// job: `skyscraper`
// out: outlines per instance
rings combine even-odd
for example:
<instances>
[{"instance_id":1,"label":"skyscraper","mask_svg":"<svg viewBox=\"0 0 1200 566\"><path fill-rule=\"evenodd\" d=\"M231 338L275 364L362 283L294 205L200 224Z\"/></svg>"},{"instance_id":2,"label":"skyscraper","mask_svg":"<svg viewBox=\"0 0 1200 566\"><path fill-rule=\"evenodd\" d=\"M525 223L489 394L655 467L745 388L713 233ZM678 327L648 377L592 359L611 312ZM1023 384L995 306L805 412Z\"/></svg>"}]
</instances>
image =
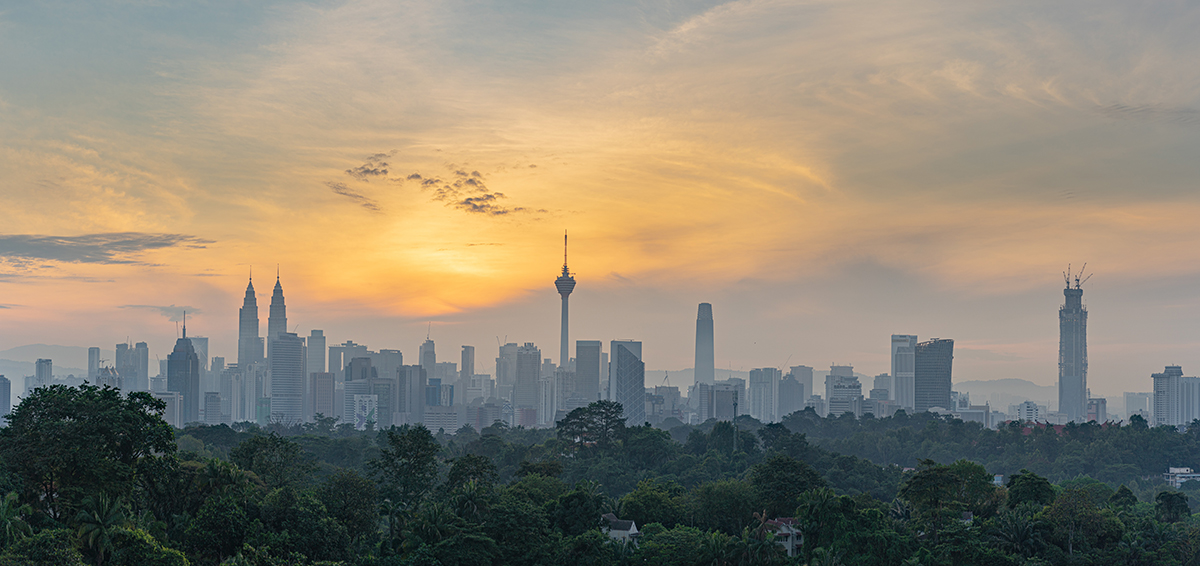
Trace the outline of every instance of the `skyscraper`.
<instances>
[{"instance_id":1,"label":"skyscraper","mask_svg":"<svg viewBox=\"0 0 1200 566\"><path fill-rule=\"evenodd\" d=\"M268 328L267 335L268 338L277 334L287 332L287 321L285 300L280 280L277 274L276 284L274 287L271 302L269 308Z\"/></svg>"},{"instance_id":2,"label":"skyscraper","mask_svg":"<svg viewBox=\"0 0 1200 566\"><path fill-rule=\"evenodd\" d=\"M496 359L496 380L499 398L511 401L513 397L513 390L516 380L516 360L517 350L521 347L515 343L507 343L499 348L498 356Z\"/></svg>"},{"instance_id":3,"label":"skyscraper","mask_svg":"<svg viewBox=\"0 0 1200 566\"><path fill-rule=\"evenodd\" d=\"M567 236L564 232L564 262L561 275L555 281L556 288L562 299L561 312L560 357L558 361L559 366L567 367L569 360L569 343L568 338L569 318L568 314L569 308L569 296L577 283L569 271L567 263Z\"/></svg>"},{"instance_id":4,"label":"skyscraper","mask_svg":"<svg viewBox=\"0 0 1200 566\"><path fill-rule=\"evenodd\" d=\"M315 329L310 332L310 336L307 339L307 353L306 374L325 372L326 348L326 340L322 330Z\"/></svg>"},{"instance_id":5,"label":"skyscraper","mask_svg":"<svg viewBox=\"0 0 1200 566\"><path fill-rule=\"evenodd\" d=\"M475 346L462 345L461 360L459 371L459 387L464 392L470 385L474 375L475 355Z\"/></svg>"},{"instance_id":6,"label":"skyscraper","mask_svg":"<svg viewBox=\"0 0 1200 566\"><path fill-rule=\"evenodd\" d=\"M150 387L149 378L149 350L147 342L139 342L134 345L133 356L137 373L136 378L136 382L132 384L126 383L126 386L136 391L148 391Z\"/></svg>"},{"instance_id":7,"label":"skyscraper","mask_svg":"<svg viewBox=\"0 0 1200 566\"><path fill-rule=\"evenodd\" d=\"M950 396L952 381L953 339L934 339L929 341L918 343L915 348L914 367L914 411L923 412L936 407L950 409Z\"/></svg>"},{"instance_id":8,"label":"skyscraper","mask_svg":"<svg viewBox=\"0 0 1200 566\"><path fill-rule=\"evenodd\" d=\"M431 376L435 375L437 360L436 362L435 342L428 338L419 348L419 356L418 360L421 367L425 369L427 376Z\"/></svg>"},{"instance_id":9,"label":"skyscraper","mask_svg":"<svg viewBox=\"0 0 1200 566\"><path fill-rule=\"evenodd\" d=\"M540 350L532 343L526 343L517 349L515 364L516 368L515 383L513 398L513 406L518 409L525 408L536 409L538 405L541 358Z\"/></svg>"},{"instance_id":10,"label":"skyscraper","mask_svg":"<svg viewBox=\"0 0 1200 566\"><path fill-rule=\"evenodd\" d=\"M915 411L915 354L918 337L914 335L891 335L891 367L892 385L890 389L889 398L897 403L898 407L910 413Z\"/></svg>"},{"instance_id":11,"label":"skyscraper","mask_svg":"<svg viewBox=\"0 0 1200 566\"><path fill-rule=\"evenodd\" d=\"M252 365L262 360L263 356L263 341L259 334L259 322L255 292L251 280L246 289L243 305L239 311L238 367L248 371Z\"/></svg>"},{"instance_id":12,"label":"skyscraper","mask_svg":"<svg viewBox=\"0 0 1200 566\"><path fill-rule=\"evenodd\" d=\"M1074 287L1072 287L1069 272L1067 286L1064 290L1065 301L1059 310L1060 328L1059 373L1059 412L1064 414L1068 421L1083 422L1086 418L1087 388L1087 361L1086 328L1088 311L1082 304L1082 290L1079 276L1074 277Z\"/></svg>"},{"instance_id":13,"label":"skyscraper","mask_svg":"<svg viewBox=\"0 0 1200 566\"><path fill-rule=\"evenodd\" d=\"M94 383L99 371L100 351L99 347L88 347L88 360L87 377L89 382Z\"/></svg>"},{"instance_id":14,"label":"skyscraper","mask_svg":"<svg viewBox=\"0 0 1200 566\"><path fill-rule=\"evenodd\" d=\"M37 359L35 363L35 371L33 388L42 387L50 385L53 377L53 364L51 359Z\"/></svg>"},{"instance_id":15,"label":"skyscraper","mask_svg":"<svg viewBox=\"0 0 1200 566\"><path fill-rule=\"evenodd\" d=\"M622 405L624 417L628 426L641 426L645 421L645 366L642 356L642 343L638 341L614 341L610 343L609 393L608 398Z\"/></svg>"},{"instance_id":16,"label":"skyscraper","mask_svg":"<svg viewBox=\"0 0 1200 566\"><path fill-rule=\"evenodd\" d=\"M168 357L167 391L178 393L181 398L178 422L180 426L199 420L201 403L200 370L199 359L191 342L186 336L186 323L183 327L182 337L178 339L173 351Z\"/></svg>"},{"instance_id":17,"label":"skyscraper","mask_svg":"<svg viewBox=\"0 0 1200 566\"><path fill-rule=\"evenodd\" d=\"M775 368L759 368L750 370L749 377L749 414L756 419L764 423L776 422L780 420L778 401L779 401L779 386L782 378L781 371Z\"/></svg>"},{"instance_id":18,"label":"skyscraper","mask_svg":"<svg viewBox=\"0 0 1200 566\"><path fill-rule=\"evenodd\" d=\"M270 377L271 421L291 425L302 423L305 417L304 404L306 361L303 356L304 340L295 333L279 332L271 335L269 342L270 359L269 364Z\"/></svg>"},{"instance_id":19,"label":"skyscraper","mask_svg":"<svg viewBox=\"0 0 1200 566\"><path fill-rule=\"evenodd\" d=\"M0 375L0 417L6 416L11 413L11 381L2 375Z\"/></svg>"},{"instance_id":20,"label":"skyscraper","mask_svg":"<svg viewBox=\"0 0 1200 566\"><path fill-rule=\"evenodd\" d=\"M713 384L715 379L714 326L712 308L711 303L699 303L696 327L696 337L694 371L695 383Z\"/></svg>"},{"instance_id":21,"label":"skyscraper","mask_svg":"<svg viewBox=\"0 0 1200 566\"><path fill-rule=\"evenodd\" d=\"M577 340L576 346L575 392L568 394L568 398L577 398L581 401L583 406L599 400L601 369L601 357L602 343L597 340Z\"/></svg>"}]
</instances>

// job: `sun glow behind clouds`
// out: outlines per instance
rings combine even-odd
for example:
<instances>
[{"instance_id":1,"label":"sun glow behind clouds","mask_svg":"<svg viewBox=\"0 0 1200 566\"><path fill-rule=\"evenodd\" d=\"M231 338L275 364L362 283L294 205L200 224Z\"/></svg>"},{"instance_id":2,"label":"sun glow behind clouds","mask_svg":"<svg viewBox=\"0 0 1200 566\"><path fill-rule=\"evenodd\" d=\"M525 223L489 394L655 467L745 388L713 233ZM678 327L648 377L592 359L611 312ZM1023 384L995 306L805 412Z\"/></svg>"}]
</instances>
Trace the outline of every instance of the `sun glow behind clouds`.
<instances>
[{"instance_id":1,"label":"sun glow behind clouds","mask_svg":"<svg viewBox=\"0 0 1200 566\"><path fill-rule=\"evenodd\" d=\"M126 41L89 24L84 6L52 28L42 15L21 10L0 15L12 37L0 41L0 72L27 79L0 85L0 175L11 188L0 194L6 233L60 235L114 232L179 233L213 241L205 250L152 254L154 267L89 266L51 260L8 278L54 277L75 304L196 304L210 314L234 308L248 265L285 265L289 299L339 317L390 316L405 320L455 316L522 303L557 270L561 230L572 230L572 266L597 293L709 293L751 280L784 285L844 276L847 265L877 264L959 297L1000 296L1051 286L1066 260L1090 259L1112 278L1193 273L1200 256L1195 224L1198 133L1196 10L1143 9L1119 2L997 4L852 2L608 3L530 7L432 2L352 2L224 8L184 30L185 6L121 8L162 21L162 34L139 17L116 17ZM54 295L26 287L14 303L46 306ZM65 66L69 80L33 70ZM208 293L211 306L179 296ZM993 343L1027 343L1011 336Z\"/></svg>"}]
</instances>

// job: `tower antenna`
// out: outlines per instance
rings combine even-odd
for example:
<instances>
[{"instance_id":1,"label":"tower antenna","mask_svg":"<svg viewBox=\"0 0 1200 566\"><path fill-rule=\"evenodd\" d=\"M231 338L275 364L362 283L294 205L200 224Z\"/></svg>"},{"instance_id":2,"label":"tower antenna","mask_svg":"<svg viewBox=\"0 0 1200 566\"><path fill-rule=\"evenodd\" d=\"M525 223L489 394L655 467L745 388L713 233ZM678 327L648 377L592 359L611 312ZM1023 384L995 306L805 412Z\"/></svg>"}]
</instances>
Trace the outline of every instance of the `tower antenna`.
<instances>
[{"instance_id":1,"label":"tower antenna","mask_svg":"<svg viewBox=\"0 0 1200 566\"><path fill-rule=\"evenodd\" d=\"M427 331L427 340L431 339L430 338L431 332L431 321L429 321Z\"/></svg>"},{"instance_id":2,"label":"tower antenna","mask_svg":"<svg viewBox=\"0 0 1200 566\"><path fill-rule=\"evenodd\" d=\"M186 310L184 310L183 313L183 330L182 337L186 339Z\"/></svg>"}]
</instances>

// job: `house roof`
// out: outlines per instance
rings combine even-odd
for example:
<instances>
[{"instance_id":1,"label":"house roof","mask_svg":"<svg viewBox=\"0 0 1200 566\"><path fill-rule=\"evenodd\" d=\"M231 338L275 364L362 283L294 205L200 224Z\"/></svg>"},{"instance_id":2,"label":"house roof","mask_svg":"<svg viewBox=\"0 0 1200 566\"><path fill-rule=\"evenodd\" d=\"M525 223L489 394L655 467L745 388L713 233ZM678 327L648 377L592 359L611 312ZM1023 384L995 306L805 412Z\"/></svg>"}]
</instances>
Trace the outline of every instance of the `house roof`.
<instances>
[{"instance_id":1,"label":"house roof","mask_svg":"<svg viewBox=\"0 0 1200 566\"><path fill-rule=\"evenodd\" d=\"M610 530L617 531L631 531L634 527L634 521L630 520L624 520L618 519L613 513L607 513L601 516L608 522Z\"/></svg>"}]
</instances>

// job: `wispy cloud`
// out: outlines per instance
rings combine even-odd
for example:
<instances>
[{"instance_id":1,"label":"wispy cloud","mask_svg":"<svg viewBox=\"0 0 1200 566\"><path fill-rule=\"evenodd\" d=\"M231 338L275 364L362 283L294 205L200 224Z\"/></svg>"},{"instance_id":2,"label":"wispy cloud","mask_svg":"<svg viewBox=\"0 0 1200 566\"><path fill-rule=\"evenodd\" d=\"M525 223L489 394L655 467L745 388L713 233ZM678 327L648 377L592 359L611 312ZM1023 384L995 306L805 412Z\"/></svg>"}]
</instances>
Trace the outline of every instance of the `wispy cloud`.
<instances>
[{"instance_id":1,"label":"wispy cloud","mask_svg":"<svg viewBox=\"0 0 1200 566\"><path fill-rule=\"evenodd\" d=\"M154 305L122 305L118 308L127 309L142 309L155 311L165 317L170 321L176 322L183 321L185 314L190 315L199 314L203 312L198 308L190 306L178 306L173 304L168 306Z\"/></svg>"},{"instance_id":2,"label":"wispy cloud","mask_svg":"<svg viewBox=\"0 0 1200 566\"><path fill-rule=\"evenodd\" d=\"M365 208L374 212L382 212L377 202L351 189L346 184L330 181L325 184L335 193L346 197L356 202Z\"/></svg>"},{"instance_id":3,"label":"wispy cloud","mask_svg":"<svg viewBox=\"0 0 1200 566\"><path fill-rule=\"evenodd\" d=\"M386 177L388 174L388 163L384 160L389 158L393 153L378 153L367 158L364 164L357 167L345 170L345 173L361 181L369 181L370 178L377 177Z\"/></svg>"},{"instance_id":4,"label":"wispy cloud","mask_svg":"<svg viewBox=\"0 0 1200 566\"><path fill-rule=\"evenodd\" d=\"M120 264L143 264L138 258L144 252L168 248L203 248L214 241L189 235L157 233L121 232L72 236L22 235L0 235L0 257L18 260L46 260L73 263Z\"/></svg>"}]
</instances>

